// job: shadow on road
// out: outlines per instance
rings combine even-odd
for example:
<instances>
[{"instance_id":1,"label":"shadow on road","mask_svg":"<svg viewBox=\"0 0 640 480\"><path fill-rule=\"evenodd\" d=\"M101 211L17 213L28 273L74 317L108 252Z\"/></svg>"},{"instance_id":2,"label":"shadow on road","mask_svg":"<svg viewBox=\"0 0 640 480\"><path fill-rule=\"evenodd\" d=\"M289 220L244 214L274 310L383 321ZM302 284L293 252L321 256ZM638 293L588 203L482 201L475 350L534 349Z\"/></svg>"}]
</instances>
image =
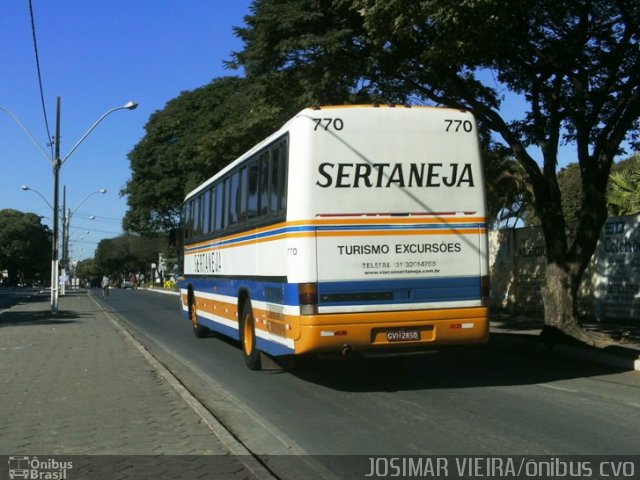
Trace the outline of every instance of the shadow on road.
<instances>
[{"instance_id":1,"label":"shadow on road","mask_svg":"<svg viewBox=\"0 0 640 480\"><path fill-rule=\"evenodd\" d=\"M537 384L569 379L590 377L620 373L627 370L619 368L561 358L553 354L540 351L517 351L490 346L480 347L456 347L418 356L367 358L332 358L308 357L297 360L296 367L291 373L302 380L344 392L386 392L435 389L490 387Z\"/></svg>"}]
</instances>

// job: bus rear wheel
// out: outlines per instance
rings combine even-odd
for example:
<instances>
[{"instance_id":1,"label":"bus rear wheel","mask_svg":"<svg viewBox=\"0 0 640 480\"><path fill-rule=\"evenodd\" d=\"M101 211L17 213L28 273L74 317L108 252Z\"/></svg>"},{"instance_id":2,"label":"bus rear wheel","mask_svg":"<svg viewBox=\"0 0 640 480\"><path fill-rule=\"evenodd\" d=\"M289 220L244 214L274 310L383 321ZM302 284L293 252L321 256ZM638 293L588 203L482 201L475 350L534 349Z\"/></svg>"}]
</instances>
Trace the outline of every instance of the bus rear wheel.
<instances>
[{"instance_id":1,"label":"bus rear wheel","mask_svg":"<svg viewBox=\"0 0 640 480\"><path fill-rule=\"evenodd\" d=\"M192 290L190 290L188 297L188 313L190 321L191 321L194 335L198 338L203 338L207 336L210 330L200 325L198 321L197 314L195 298Z\"/></svg>"},{"instance_id":2,"label":"bus rear wheel","mask_svg":"<svg viewBox=\"0 0 640 480\"><path fill-rule=\"evenodd\" d=\"M257 348L255 329L255 320L253 314L250 299L244 302L242 310L240 330L240 338L243 356L245 363L250 370L261 370L261 356L260 352Z\"/></svg>"}]
</instances>

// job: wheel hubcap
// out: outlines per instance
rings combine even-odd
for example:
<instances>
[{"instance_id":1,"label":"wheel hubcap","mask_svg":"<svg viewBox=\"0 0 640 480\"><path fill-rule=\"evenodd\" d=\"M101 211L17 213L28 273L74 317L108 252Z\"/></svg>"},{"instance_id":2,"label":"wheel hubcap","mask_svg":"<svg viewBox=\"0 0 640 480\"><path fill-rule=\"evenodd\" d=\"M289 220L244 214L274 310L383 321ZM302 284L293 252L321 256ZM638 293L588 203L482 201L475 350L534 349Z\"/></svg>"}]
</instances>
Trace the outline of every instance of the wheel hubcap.
<instances>
[{"instance_id":1,"label":"wheel hubcap","mask_svg":"<svg viewBox=\"0 0 640 480\"><path fill-rule=\"evenodd\" d=\"M254 342L252 325L251 316L247 315L244 322L244 348L247 355L251 354L253 350L253 346Z\"/></svg>"}]
</instances>

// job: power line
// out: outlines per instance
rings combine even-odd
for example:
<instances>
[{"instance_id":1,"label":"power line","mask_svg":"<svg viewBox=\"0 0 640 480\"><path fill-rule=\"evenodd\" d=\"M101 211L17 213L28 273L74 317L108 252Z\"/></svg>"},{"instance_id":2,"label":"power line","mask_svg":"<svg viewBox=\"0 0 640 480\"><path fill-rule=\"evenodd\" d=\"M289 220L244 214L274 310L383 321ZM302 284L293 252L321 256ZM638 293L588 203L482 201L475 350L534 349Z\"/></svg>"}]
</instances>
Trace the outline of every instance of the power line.
<instances>
[{"instance_id":1,"label":"power line","mask_svg":"<svg viewBox=\"0 0 640 480\"><path fill-rule=\"evenodd\" d=\"M36 33L35 23L33 9L32 0L29 0L29 6L33 41L35 56L38 78L40 94L48 140L52 138L50 131L45 103L41 70L40 65L39 56ZM47 143L51 149L51 157L53 160L54 154L53 147L53 143L49 142Z\"/></svg>"}]
</instances>

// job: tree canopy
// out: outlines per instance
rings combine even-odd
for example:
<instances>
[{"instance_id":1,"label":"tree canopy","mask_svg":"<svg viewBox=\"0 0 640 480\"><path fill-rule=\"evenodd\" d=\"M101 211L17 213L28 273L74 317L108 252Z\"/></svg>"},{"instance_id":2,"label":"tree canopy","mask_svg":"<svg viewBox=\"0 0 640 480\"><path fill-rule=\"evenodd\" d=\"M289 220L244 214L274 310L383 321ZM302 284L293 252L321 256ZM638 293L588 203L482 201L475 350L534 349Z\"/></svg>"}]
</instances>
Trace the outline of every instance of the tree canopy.
<instances>
[{"instance_id":1,"label":"tree canopy","mask_svg":"<svg viewBox=\"0 0 640 480\"><path fill-rule=\"evenodd\" d=\"M269 134L274 122L280 122L278 108L268 105L251 85L244 79L236 77L223 77L193 91L185 92L169 102L163 110L155 112L150 118L145 127L146 134L129 154L132 176L120 193L126 195L129 208L124 220L124 230L150 234L170 231L178 226L181 205L186 194L253 145L256 139Z\"/></svg>"},{"instance_id":2,"label":"tree canopy","mask_svg":"<svg viewBox=\"0 0 640 480\"><path fill-rule=\"evenodd\" d=\"M610 213L613 215L628 215L640 213L640 154L636 154L628 159L623 165L619 165L611 175L607 198Z\"/></svg>"},{"instance_id":3,"label":"tree canopy","mask_svg":"<svg viewBox=\"0 0 640 480\"><path fill-rule=\"evenodd\" d=\"M7 270L10 283L15 284L29 280L38 280L44 282L49 278L51 255L51 233L47 226L43 225L40 217L33 213L25 213L11 209L0 210L0 270Z\"/></svg>"},{"instance_id":4,"label":"tree canopy","mask_svg":"<svg viewBox=\"0 0 640 480\"><path fill-rule=\"evenodd\" d=\"M87 265L87 273L94 277L106 275L116 278L128 278L129 273L143 273L149 271L151 263L158 262L159 253L165 253L168 249L167 239L163 237L143 237L138 235L126 234L115 238L102 240L98 245L92 265Z\"/></svg>"}]
</instances>

